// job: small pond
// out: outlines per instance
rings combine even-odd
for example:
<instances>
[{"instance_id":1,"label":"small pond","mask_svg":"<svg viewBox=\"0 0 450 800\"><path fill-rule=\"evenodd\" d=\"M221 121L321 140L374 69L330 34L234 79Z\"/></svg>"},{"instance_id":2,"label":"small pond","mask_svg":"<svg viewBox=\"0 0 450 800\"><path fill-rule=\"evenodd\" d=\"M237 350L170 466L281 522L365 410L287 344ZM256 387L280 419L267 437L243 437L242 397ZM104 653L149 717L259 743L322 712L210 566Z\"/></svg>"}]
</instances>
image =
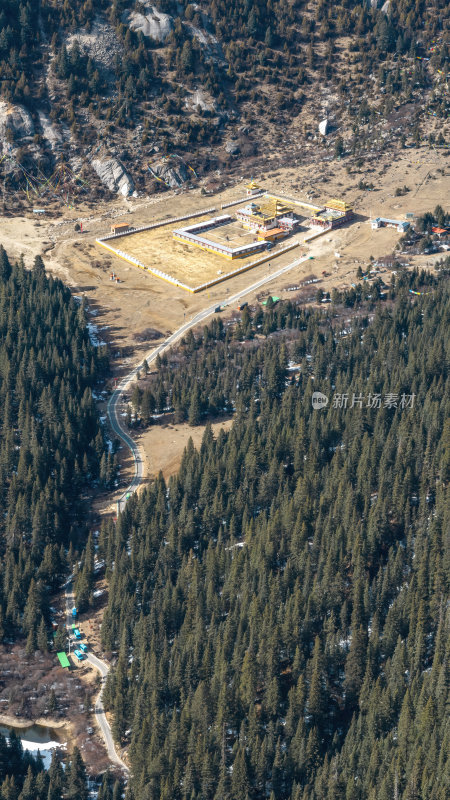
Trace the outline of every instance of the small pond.
<instances>
[{"instance_id":1,"label":"small pond","mask_svg":"<svg viewBox=\"0 0 450 800\"><path fill-rule=\"evenodd\" d=\"M30 724L30 726L22 727L11 725L6 725L0 724L0 733L4 736L8 737L12 729L21 739L24 750L28 750L35 753L39 750L44 760L45 767L49 768L51 761L52 751L58 747L65 747L64 734L63 730L36 724Z\"/></svg>"}]
</instances>

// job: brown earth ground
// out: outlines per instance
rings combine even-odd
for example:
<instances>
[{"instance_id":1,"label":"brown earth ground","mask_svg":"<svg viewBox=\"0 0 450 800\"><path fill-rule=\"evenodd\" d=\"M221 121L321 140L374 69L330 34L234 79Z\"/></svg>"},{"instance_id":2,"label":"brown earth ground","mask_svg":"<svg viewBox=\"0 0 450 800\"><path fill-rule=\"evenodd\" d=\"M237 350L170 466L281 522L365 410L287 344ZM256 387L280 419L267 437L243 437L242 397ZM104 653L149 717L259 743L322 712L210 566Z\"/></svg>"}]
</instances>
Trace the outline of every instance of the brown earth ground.
<instances>
[{"instance_id":1,"label":"brown earth ground","mask_svg":"<svg viewBox=\"0 0 450 800\"><path fill-rule=\"evenodd\" d=\"M226 274L256 261L265 255L264 253L254 253L244 258L229 259L196 246L173 239L173 230L188 224L189 220L178 224L172 224L152 230L133 233L105 243L141 261L145 266L162 271L192 288L215 279L221 273ZM249 244L256 240L256 236L245 230L238 224L232 223L204 232L203 236L212 242L234 247ZM190 221L190 223L211 219L212 215L210 214ZM236 206L235 210L243 206ZM274 250L273 259L276 257Z\"/></svg>"},{"instance_id":2,"label":"brown earth ground","mask_svg":"<svg viewBox=\"0 0 450 800\"><path fill-rule=\"evenodd\" d=\"M223 302L230 296L306 252L316 260L308 261L264 286L255 296L274 294L283 298L294 297L290 290L314 275L324 290L348 286L354 281L358 266L367 267L371 255L376 259L393 251L400 235L393 229L372 230L368 220L376 215L404 219L407 212L422 214L450 197L450 163L445 152L423 148L402 150L398 155L374 157L360 171L337 161L320 162L315 166L276 169L276 158L269 159L267 174L253 176L265 189L319 204L334 196L352 204L357 216L354 222L276 259L202 293L193 296L109 255L94 243L96 238L109 232L110 220L125 221L136 226L226 203L243 196L245 181L209 199L198 190L137 200L120 198L98 210L89 205L53 211L53 217L37 220L31 214L21 217L0 217L0 241L13 259L22 256L29 266L37 254L43 255L48 271L63 279L77 295L85 295L100 337L111 345L113 374L124 374L152 348L145 329L152 328L162 333L158 341L206 306ZM107 765L106 752L90 711L83 707L83 693L91 697L98 684L98 674L84 662L69 672L54 664L54 657L49 654L44 663L36 662L31 670L22 650L0 649L0 665L4 680L0 692L9 701L1 710L7 715L30 719L43 716L52 679L61 698L61 714L72 721L67 740L77 740L89 768L97 772ZM177 470L190 435L198 447L205 428L165 422L136 435L145 456L146 478L161 472L167 480ZM104 578L99 579L96 588L103 591L89 617L79 620L93 652L101 656L100 627L107 595ZM114 512L114 502L124 490L120 487L115 494L98 495L93 504L93 520ZM126 485L132 466L128 452L121 451L121 481ZM410 258L410 264L426 267L442 256L420 256ZM231 425L229 418L213 424L214 433ZM374 191L362 191L358 187L361 178L374 185ZM406 185L410 191L397 198L395 189ZM108 280L112 269L120 277L120 284ZM83 222L83 233L74 232L75 222ZM21 685L22 691L11 694L10 687ZM11 669L11 680L5 678L6 668ZM99 406L104 414L105 400ZM250 295L245 298L250 302L256 299Z\"/></svg>"},{"instance_id":3,"label":"brown earth ground","mask_svg":"<svg viewBox=\"0 0 450 800\"><path fill-rule=\"evenodd\" d=\"M204 197L198 188L178 194L171 192L150 198L130 199L119 198L93 212L88 205L61 211L61 215L50 219L33 219L31 214L25 217L0 217L0 240L12 257L23 255L26 264L30 264L37 253L43 254L48 270L68 283L77 295L85 295L93 315L92 322L99 326L101 339L111 344L114 374L122 374L152 348L149 341L135 339L150 327L161 333L161 339L206 306L226 302L226 298L306 253L314 257L266 285L258 294L292 297L286 290L298 286L307 278L315 276L324 290L351 285L354 280L358 266L367 267L371 255L376 259L392 252L400 236L396 230L386 228L372 231L370 217L385 216L404 219L407 212L418 215L432 209L450 195L450 162L446 151L421 147L402 150L393 155L371 156L360 169L347 163L334 160L294 168L276 169L275 158L268 159L266 174L253 176L268 191L319 205L332 197L342 198L353 206L357 218L351 225L325 234L318 239L277 258L275 251L270 261L196 295L192 295L155 277L108 253L95 243L96 238L109 232L111 220L122 221L137 226L215 206L220 214L220 205L244 197L246 179L212 197ZM417 256L410 258L411 265L429 266L437 257ZM130 464L124 452L122 475L124 481ZM375 187L372 191L358 189L361 179ZM395 190L406 186L410 189L402 196L395 196ZM83 233L75 233L74 226L77 221L83 223ZM120 278L120 284L108 279L112 270ZM194 247L195 258L210 256ZM104 500L111 511L112 498L109 494ZM301 241L305 234L302 230L297 236Z\"/></svg>"},{"instance_id":4,"label":"brown earth ground","mask_svg":"<svg viewBox=\"0 0 450 800\"><path fill-rule=\"evenodd\" d=\"M67 670L60 667L53 652L44 654L37 652L32 656L26 656L24 646L19 643L0 647L0 699L1 705L0 724L18 728L27 727L31 724L38 724L55 729L55 738L70 751L75 743L79 746L89 771L96 773L105 769L108 765L108 760L101 736L95 723L92 706L94 697L98 691L98 673L92 670L84 663L80 668ZM57 705L56 710L50 715L48 709L50 693L54 689Z\"/></svg>"},{"instance_id":5,"label":"brown earth ground","mask_svg":"<svg viewBox=\"0 0 450 800\"><path fill-rule=\"evenodd\" d=\"M195 447L199 448L202 441L205 426L190 427L187 423L177 424L169 424L162 425L153 425L139 435L137 440L146 457L146 470L148 476L155 476L161 471L166 481L178 471L184 450L191 437ZM232 419L222 419L211 424L212 430L215 438L221 430L229 431L232 424Z\"/></svg>"},{"instance_id":6,"label":"brown earth ground","mask_svg":"<svg viewBox=\"0 0 450 800\"><path fill-rule=\"evenodd\" d=\"M117 199L94 215L87 207L65 209L59 218L35 220L30 217L0 218L0 240L13 258L22 254L29 265L37 253L43 254L47 268L70 284L77 293L85 295L92 309L96 309L99 326L110 326L102 332L102 338L113 342L117 348L131 346L137 359L137 351L146 352L149 345L136 345L133 336L150 325L165 334L176 329L186 319L207 305L221 301L267 274L268 263L195 296L163 282L101 249L94 241L98 236L109 232L109 220L125 221L136 226L214 206L220 210L220 204L244 196L244 180L212 198L204 198L197 189L174 196L172 192L149 200ZM314 171L310 166L274 171L255 177L265 188L313 202L323 202L332 197L341 198L352 204L358 217L353 224L325 235L306 247L284 257L287 263L307 251L317 259L313 265L306 262L267 286L267 291L283 296L283 288L299 284L312 270L319 277L324 269L333 273L320 284L325 290L351 283L358 265L366 265L370 254L376 258L391 251L398 240L397 231L389 229L372 230L367 220L380 215L403 219L406 212L418 214L433 208L450 194L450 166L444 150L410 149L390 157L375 158L359 171L345 166L343 161L319 162ZM374 191L363 191L357 188L361 178L374 184ZM411 189L403 197L395 197L395 189L406 185ZM74 232L75 221L83 221L83 234ZM110 282L109 275L113 269L121 283ZM275 270L283 261L271 259L271 269ZM426 264L426 257L416 257L415 263ZM340 252L341 259L335 259L335 252Z\"/></svg>"}]
</instances>

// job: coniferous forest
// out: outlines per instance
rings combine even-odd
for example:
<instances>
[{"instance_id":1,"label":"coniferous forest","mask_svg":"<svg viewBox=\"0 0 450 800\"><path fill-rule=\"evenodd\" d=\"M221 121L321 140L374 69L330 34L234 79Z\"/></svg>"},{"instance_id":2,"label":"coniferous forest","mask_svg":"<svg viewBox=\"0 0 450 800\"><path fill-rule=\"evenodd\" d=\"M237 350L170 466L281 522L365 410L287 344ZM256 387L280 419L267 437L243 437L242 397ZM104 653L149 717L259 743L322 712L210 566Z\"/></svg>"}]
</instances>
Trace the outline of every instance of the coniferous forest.
<instances>
[{"instance_id":1,"label":"coniferous forest","mask_svg":"<svg viewBox=\"0 0 450 800\"><path fill-rule=\"evenodd\" d=\"M232 429L215 437L207 425L199 451L190 442L177 475L166 484L161 476L127 504L117 523L103 526L98 546L106 561L110 592L102 630L104 649L119 653L104 694L117 740L128 745L133 777L126 796L131 800L288 800L444 800L448 791L449 718L448 713L448 625L450 428L449 357L450 291L445 273L422 296L410 295L407 279L399 277L386 301L359 303L362 312L337 326L331 311L311 312L283 304L252 316L245 314L238 335L228 336L216 319L201 335L184 341L191 358L182 375L199 400L191 425L216 408L235 410ZM182 413L186 403L171 361L160 366L159 390L176 399ZM201 400L206 373L214 373L216 394L210 408ZM320 391L330 398L326 408L313 409L312 391ZM220 340L216 361L211 341ZM297 379L288 367L297 361Z\"/></svg>"},{"instance_id":2,"label":"coniferous forest","mask_svg":"<svg viewBox=\"0 0 450 800\"><path fill-rule=\"evenodd\" d=\"M349 157L349 163L372 156L375 142L378 153L386 150L389 143L419 146L424 139L434 148L448 148L449 0L294 0L211 0L197 4L186 0L64 0L2 0L0 7L0 123L3 132L2 171L7 204L26 203L30 191L24 176L32 177L34 190L44 195L43 176L57 188L55 177L61 172L71 184L71 193L86 197L112 188L99 180L90 157L104 150L121 159L139 191L160 191L164 185L146 164L159 153L186 159L185 164L212 181L215 169L237 169L233 153L240 152L250 168L255 162L262 166L268 147L278 146L287 164L299 159L306 164L316 150L317 98L326 88L331 96L330 115L338 118L319 147L327 145L336 158ZM82 164L80 172L69 181L70 150L61 125L68 126ZM16 106L16 124L3 103ZM230 135L239 151L229 150ZM395 122L400 109L404 123ZM301 136L301 151L294 145Z\"/></svg>"},{"instance_id":3,"label":"coniferous forest","mask_svg":"<svg viewBox=\"0 0 450 800\"><path fill-rule=\"evenodd\" d=\"M60 584L68 569L66 554L71 542L76 544L83 527L84 508L80 503L81 490L99 480L106 458L106 446L91 388L108 365L104 348L95 348L90 342L83 305L76 302L61 281L46 277L42 260L38 255L31 271L10 262L4 249L0 247L0 485L2 513L0 519L0 638L10 641L17 635L28 636L27 652L47 648L49 621L49 596Z\"/></svg>"},{"instance_id":4,"label":"coniferous forest","mask_svg":"<svg viewBox=\"0 0 450 800\"><path fill-rule=\"evenodd\" d=\"M45 770L40 755L34 756L29 752L23 750L21 742L17 735L11 730L8 740L0 734L0 795L3 800L63 800L87 800L88 796L86 777L86 772L79 749L75 747L64 768L58 758L53 759L49 769ZM108 800L112 797L111 780L106 772L104 782L111 794L101 794L101 789L98 796L99 800Z\"/></svg>"},{"instance_id":5,"label":"coniferous forest","mask_svg":"<svg viewBox=\"0 0 450 800\"><path fill-rule=\"evenodd\" d=\"M116 741L127 746L132 773L126 800L419 800L444 800L448 789L449 523L448 483L450 478L449 357L450 290L445 264L436 278L414 271L398 274L387 291L359 284L350 291L334 294L329 307L313 310L293 301L244 311L234 327L215 319L200 332L190 333L133 394L134 414L149 425L153 409L171 409L194 426L218 414L233 414L233 427L215 438L208 423L199 450L189 442L178 473L166 484L161 476L130 501L116 522L102 525L97 555L105 560L110 594L102 626L103 647L116 655L104 694ZM70 545L82 543L86 530L80 495L85 487L108 482L112 469L91 389L108 365L104 351L91 345L83 307L58 280L46 277L40 256L31 271L11 262L0 247L0 484L2 495L0 582L1 634L5 641L27 636L27 653L48 647L49 595L60 586L71 562ZM63 770L57 758L47 773L13 735L9 743L0 735L0 793L3 800L82 800L88 796L84 764L76 747ZM121 784L105 774L98 798L121 797ZM330 399L324 408L313 408L312 395L319 390ZM93 562L93 542L87 538L85 565Z\"/></svg>"}]
</instances>

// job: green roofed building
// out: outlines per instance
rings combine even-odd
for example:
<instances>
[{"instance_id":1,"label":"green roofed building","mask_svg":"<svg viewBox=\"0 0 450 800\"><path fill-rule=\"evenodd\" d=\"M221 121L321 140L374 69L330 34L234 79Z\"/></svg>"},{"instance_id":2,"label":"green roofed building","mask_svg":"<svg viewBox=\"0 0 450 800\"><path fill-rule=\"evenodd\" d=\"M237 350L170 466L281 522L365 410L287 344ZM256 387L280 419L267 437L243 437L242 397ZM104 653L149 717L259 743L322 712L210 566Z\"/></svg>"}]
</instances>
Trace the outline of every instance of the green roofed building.
<instances>
[{"instance_id":1,"label":"green roofed building","mask_svg":"<svg viewBox=\"0 0 450 800\"><path fill-rule=\"evenodd\" d=\"M56 653L60 663L60 665L64 668L68 668L70 667L70 663L67 656L65 652Z\"/></svg>"}]
</instances>

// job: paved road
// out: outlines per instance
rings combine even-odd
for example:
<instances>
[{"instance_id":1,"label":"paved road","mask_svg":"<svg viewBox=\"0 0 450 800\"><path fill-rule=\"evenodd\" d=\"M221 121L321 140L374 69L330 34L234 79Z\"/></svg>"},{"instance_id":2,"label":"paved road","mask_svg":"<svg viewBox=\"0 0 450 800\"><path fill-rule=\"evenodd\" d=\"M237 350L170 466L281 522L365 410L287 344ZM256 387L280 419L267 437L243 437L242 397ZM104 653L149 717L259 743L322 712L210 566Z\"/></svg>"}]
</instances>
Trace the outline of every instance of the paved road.
<instances>
[{"instance_id":1,"label":"paved road","mask_svg":"<svg viewBox=\"0 0 450 800\"><path fill-rule=\"evenodd\" d=\"M103 661L96 657L93 653L88 651L86 654L86 660L100 672L102 684L101 688L94 705L95 714L105 743L110 761L129 773L129 769L117 753L115 747L111 729L105 714L103 703L103 693L105 686L106 678L111 667ZM66 618L68 631L70 630L73 620L71 612L74 604L74 598L71 580L66 583Z\"/></svg>"},{"instance_id":2,"label":"paved road","mask_svg":"<svg viewBox=\"0 0 450 800\"><path fill-rule=\"evenodd\" d=\"M134 460L135 472L131 484L125 491L118 501L118 511L123 510L128 496L136 491L142 481L143 473L143 463L141 454L137 445L124 428L120 416L120 406L122 395L133 381L145 358L149 365L161 354L169 349L190 329L202 322L214 313L216 307L220 305L224 306L233 304L302 263L310 258L309 256L302 256L279 269L265 276L253 284L231 296L219 301L196 314L193 318L186 322L162 343L145 355L141 362L128 373L113 392L107 404L107 412L110 424L114 432L125 444L131 452Z\"/></svg>"},{"instance_id":3,"label":"paved road","mask_svg":"<svg viewBox=\"0 0 450 800\"><path fill-rule=\"evenodd\" d=\"M142 361L122 380L109 399L107 406L107 413L111 426L115 433L131 451L134 461L134 476L130 485L118 502L119 510L123 508L128 495L136 491L142 480L143 474L143 462L138 446L122 426L119 409L122 395L136 376L138 370L141 366ZM190 320L186 322L160 345L148 353L145 357L149 364L155 360L159 354L167 350L191 328L197 325L214 313L215 308L219 305L230 305L257 290L261 287L308 259L308 256L304 256L269 274L250 286L221 302L217 302L197 314ZM107 749L110 761L127 772L130 770L117 753L115 747L111 729L105 714L102 698L106 679L110 666L88 651L86 658L101 674L102 686L95 703L95 712ZM66 611L67 627L69 630L73 622L72 615L74 600L72 584L70 580L66 583Z\"/></svg>"},{"instance_id":4,"label":"paved road","mask_svg":"<svg viewBox=\"0 0 450 800\"><path fill-rule=\"evenodd\" d=\"M122 395L136 376L137 372L141 366L142 361L122 380L109 399L107 406L107 413L111 426L115 433L131 451L134 460L135 472L131 483L118 502L120 511L125 504L128 495L136 491L142 480L143 474L143 462L138 446L123 427L119 411ZM219 305L230 305L255 291L308 259L308 256L304 256L269 274L253 284L232 296L224 299L221 303L217 302L197 314L190 320L186 322L160 345L148 353L145 357L148 364L154 361L158 355L167 350L191 328L197 325L214 313L215 308ZM107 749L110 760L128 772L128 768L117 754L109 724L105 715L102 699L105 682L110 667L91 653L87 653L87 660L100 672L102 679L102 687L95 703L95 712ZM71 611L74 601L71 583L69 581L66 587L66 601L67 623L69 627L72 623Z\"/></svg>"},{"instance_id":5,"label":"paved road","mask_svg":"<svg viewBox=\"0 0 450 800\"><path fill-rule=\"evenodd\" d=\"M134 475L130 485L118 501L118 510L121 511L125 504L128 495L134 493L141 483L143 475L143 463L140 451L135 441L131 438L122 425L120 415L120 402L123 394L131 379L129 374L118 386L112 394L107 405L107 414L112 429L118 438L122 440L131 452L134 462ZM133 372L133 378L136 373L137 368Z\"/></svg>"}]
</instances>

